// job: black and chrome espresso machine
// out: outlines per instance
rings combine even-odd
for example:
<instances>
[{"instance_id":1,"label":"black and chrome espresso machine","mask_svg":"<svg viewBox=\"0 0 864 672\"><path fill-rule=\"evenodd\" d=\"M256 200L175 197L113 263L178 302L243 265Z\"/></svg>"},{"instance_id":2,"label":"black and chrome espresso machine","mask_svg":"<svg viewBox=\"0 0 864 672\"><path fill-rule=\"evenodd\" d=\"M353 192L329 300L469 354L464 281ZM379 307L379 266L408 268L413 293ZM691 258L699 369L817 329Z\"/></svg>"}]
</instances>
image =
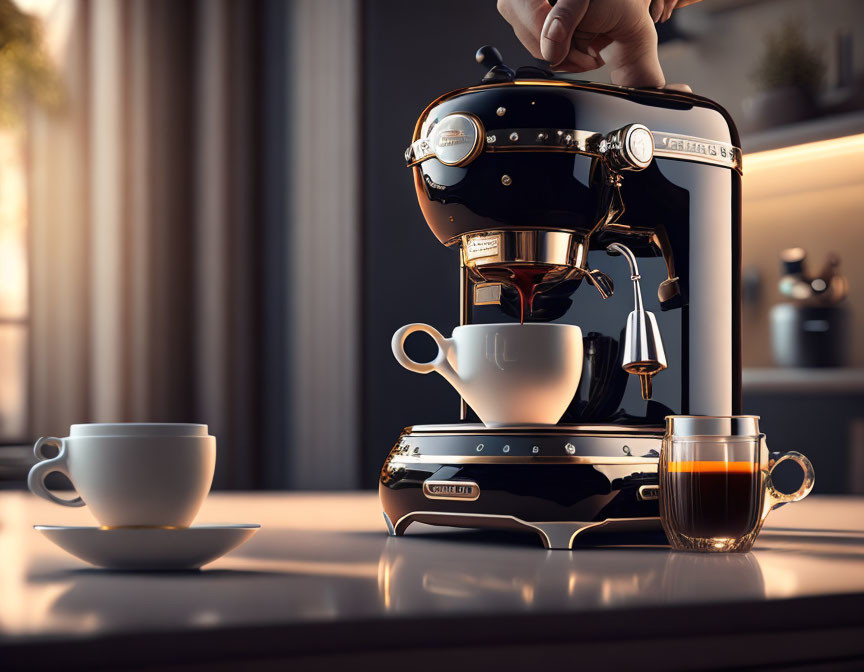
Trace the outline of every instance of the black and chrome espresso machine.
<instances>
[{"instance_id":1,"label":"black and chrome espresso machine","mask_svg":"<svg viewBox=\"0 0 864 672\"><path fill-rule=\"evenodd\" d=\"M690 93L574 81L536 67L508 68L495 48L482 47L476 57L487 72L479 84L438 96L421 114L405 156L424 217L439 242L453 249L461 278L458 304L460 323L555 322L579 325L583 335L583 367L578 391L558 425L487 428L463 402L459 420L447 425L416 425L404 429L381 468L379 493L390 535L401 535L412 522L461 527L522 529L537 533L546 548L571 548L577 535L597 532L659 529L657 470L665 416L672 414L728 415L740 412L741 343L740 339L741 153L738 133L726 110L710 100ZM531 308L524 314L524 278L531 278Z\"/></svg>"}]
</instances>

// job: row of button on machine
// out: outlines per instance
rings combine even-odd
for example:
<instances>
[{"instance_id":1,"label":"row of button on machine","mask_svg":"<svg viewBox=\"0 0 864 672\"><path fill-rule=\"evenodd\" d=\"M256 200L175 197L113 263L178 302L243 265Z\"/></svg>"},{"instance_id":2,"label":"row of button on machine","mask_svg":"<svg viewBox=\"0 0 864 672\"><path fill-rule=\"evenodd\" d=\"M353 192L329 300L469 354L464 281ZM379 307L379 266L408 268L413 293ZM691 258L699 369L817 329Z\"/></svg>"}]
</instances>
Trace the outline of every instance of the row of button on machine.
<instances>
[{"instance_id":1,"label":"row of button on machine","mask_svg":"<svg viewBox=\"0 0 864 672\"><path fill-rule=\"evenodd\" d=\"M610 456L619 457L636 456L655 457L659 454L660 440L652 437L557 437L538 442L536 436L526 440L519 437L431 437L409 436L403 438L393 452L397 455L415 456L424 455L459 456L480 455L536 456Z\"/></svg>"}]
</instances>

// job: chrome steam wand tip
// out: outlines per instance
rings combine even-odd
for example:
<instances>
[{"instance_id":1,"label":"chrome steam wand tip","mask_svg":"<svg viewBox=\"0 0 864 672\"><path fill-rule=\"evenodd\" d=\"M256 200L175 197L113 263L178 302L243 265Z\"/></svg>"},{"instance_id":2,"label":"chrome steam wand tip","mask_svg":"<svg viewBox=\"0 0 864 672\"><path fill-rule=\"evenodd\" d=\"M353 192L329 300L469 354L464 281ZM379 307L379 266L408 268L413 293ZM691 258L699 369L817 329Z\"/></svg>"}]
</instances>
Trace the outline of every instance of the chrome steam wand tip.
<instances>
[{"instance_id":1,"label":"chrome steam wand tip","mask_svg":"<svg viewBox=\"0 0 864 672\"><path fill-rule=\"evenodd\" d=\"M644 309L640 284L640 275L635 255L628 247L619 243L611 243L606 250L623 255L628 262L634 287L634 309L628 317L625 333L624 353L621 367L628 373L639 376L641 393L644 400L650 400L652 395L652 377L668 367L659 327L655 315Z\"/></svg>"}]
</instances>

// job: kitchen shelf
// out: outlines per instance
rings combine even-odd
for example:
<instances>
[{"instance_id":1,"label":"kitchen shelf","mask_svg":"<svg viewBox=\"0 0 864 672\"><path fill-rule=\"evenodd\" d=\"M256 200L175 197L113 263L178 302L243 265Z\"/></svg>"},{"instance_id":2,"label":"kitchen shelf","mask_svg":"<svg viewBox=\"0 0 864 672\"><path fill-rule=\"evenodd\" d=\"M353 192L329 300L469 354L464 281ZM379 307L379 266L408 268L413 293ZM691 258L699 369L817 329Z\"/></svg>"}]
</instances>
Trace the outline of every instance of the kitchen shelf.
<instances>
[{"instance_id":1,"label":"kitchen shelf","mask_svg":"<svg viewBox=\"0 0 864 672\"><path fill-rule=\"evenodd\" d=\"M36 461L33 452L32 445L0 445L0 490L12 487L18 489L25 487L27 474Z\"/></svg>"},{"instance_id":2,"label":"kitchen shelf","mask_svg":"<svg viewBox=\"0 0 864 672\"><path fill-rule=\"evenodd\" d=\"M744 135L742 139L742 150L747 154L823 140L864 133L864 111L857 111L849 113L832 115L788 125L769 130Z\"/></svg>"},{"instance_id":3,"label":"kitchen shelf","mask_svg":"<svg viewBox=\"0 0 864 672\"><path fill-rule=\"evenodd\" d=\"M764 393L797 395L808 394L829 394L864 395L864 368L811 368L744 368L742 379L742 386L745 393Z\"/></svg>"}]
</instances>

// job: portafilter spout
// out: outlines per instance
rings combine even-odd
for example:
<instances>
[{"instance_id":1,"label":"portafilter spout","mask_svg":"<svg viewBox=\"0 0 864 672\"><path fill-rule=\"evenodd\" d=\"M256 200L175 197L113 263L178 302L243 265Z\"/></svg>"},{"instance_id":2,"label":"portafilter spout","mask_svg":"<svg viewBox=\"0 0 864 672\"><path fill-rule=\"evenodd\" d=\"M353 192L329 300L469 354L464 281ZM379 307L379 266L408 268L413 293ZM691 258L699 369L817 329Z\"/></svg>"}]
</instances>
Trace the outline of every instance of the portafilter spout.
<instances>
[{"instance_id":1,"label":"portafilter spout","mask_svg":"<svg viewBox=\"0 0 864 672\"><path fill-rule=\"evenodd\" d=\"M623 255L628 262L634 287L634 310L629 314L626 327L622 367L627 373L638 375L640 379L642 399L650 401L652 394L652 377L668 367L659 327L654 314L644 309L640 283L641 278L635 256L629 248L619 243L611 243L606 250Z\"/></svg>"}]
</instances>

